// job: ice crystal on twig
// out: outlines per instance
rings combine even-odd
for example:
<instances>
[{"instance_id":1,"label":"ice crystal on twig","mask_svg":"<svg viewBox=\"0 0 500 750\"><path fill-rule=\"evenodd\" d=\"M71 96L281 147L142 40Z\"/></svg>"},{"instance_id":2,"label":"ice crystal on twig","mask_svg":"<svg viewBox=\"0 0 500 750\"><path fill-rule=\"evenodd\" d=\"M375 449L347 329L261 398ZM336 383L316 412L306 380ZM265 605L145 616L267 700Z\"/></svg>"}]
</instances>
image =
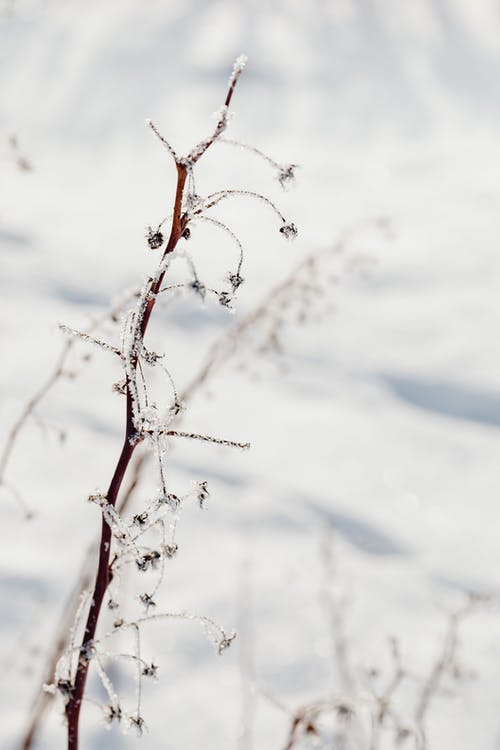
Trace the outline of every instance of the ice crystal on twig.
<instances>
[{"instance_id":1,"label":"ice crystal on twig","mask_svg":"<svg viewBox=\"0 0 500 750\"><path fill-rule=\"evenodd\" d=\"M230 76L228 81L230 90L234 87L245 68L248 61L248 57L244 54L240 54L236 59L233 64L233 68Z\"/></svg>"},{"instance_id":2,"label":"ice crystal on twig","mask_svg":"<svg viewBox=\"0 0 500 750\"><path fill-rule=\"evenodd\" d=\"M165 433L170 436L180 437L198 440L231 447L236 447L245 450L250 449L250 443L246 442L240 442L219 438L196 433L193 433L175 430L169 430Z\"/></svg>"},{"instance_id":3,"label":"ice crystal on twig","mask_svg":"<svg viewBox=\"0 0 500 750\"><path fill-rule=\"evenodd\" d=\"M232 138L222 137L218 139L220 143L236 146L253 153L260 157L273 167L276 171L278 180L282 188L286 189L295 182L295 171L298 165L292 163L284 164L280 164L262 151L254 146Z\"/></svg>"},{"instance_id":4,"label":"ice crystal on twig","mask_svg":"<svg viewBox=\"0 0 500 750\"><path fill-rule=\"evenodd\" d=\"M151 128L151 129L155 134L162 144L164 145L175 161L179 160L175 151L168 141L163 137L154 123L150 119L146 119L146 125Z\"/></svg>"},{"instance_id":5,"label":"ice crystal on twig","mask_svg":"<svg viewBox=\"0 0 500 750\"><path fill-rule=\"evenodd\" d=\"M243 263L243 259L244 253L242 243L232 230L228 226L222 222L212 217L206 216L199 216L203 221L208 222L226 232L232 239L238 248L239 254L238 264L236 272L233 276L237 278L241 279L240 284L243 280L241 278L240 273ZM235 291L235 288L232 289Z\"/></svg>"},{"instance_id":6,"label":"ice crystal on twig","mask_svg":"<svg viewBox=\"0 0 500 750\"><path fill-rule=\"evenodd\" d=\"M121 357L121 351L117 348L108 343L96 338L85 332L82 332L60 323L59 329L67 335L77 337L86 343L90 343L102 349L113 353Z\"/></svg>"}]
</instances>

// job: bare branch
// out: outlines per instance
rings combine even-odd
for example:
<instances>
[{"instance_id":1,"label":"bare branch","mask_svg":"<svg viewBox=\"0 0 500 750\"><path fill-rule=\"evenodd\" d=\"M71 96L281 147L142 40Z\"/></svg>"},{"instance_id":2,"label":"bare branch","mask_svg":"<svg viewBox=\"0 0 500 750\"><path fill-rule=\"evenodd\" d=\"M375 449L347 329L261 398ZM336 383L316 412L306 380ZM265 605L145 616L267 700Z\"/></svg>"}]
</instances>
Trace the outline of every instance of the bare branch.
<instances>
[{"instance_id":1,"label":"bare branch","mask_svg":"<svg viewBox=\"0 0 500 750\"><path fill-rule=\"evenodd\" d=\"M146 119L146 125L151 128L151 129L170 154L176 163L177 164L179 159L174 149L168 141L162 136L157 127L150 119Z\"/></svg>"},{"instance_id":2,"label":"bare branch","mask_svg":"<svg viewBox=\"0 0 500 750\"><path fill-rule=\"evenodd\" d=\"M244 442L246 443L229 440L214 437L196 433L185 432L176 430L168 430L159 434L164 434L168 436L179 437L198 440L231 447L236 447L245 450L251 448L250 443Z\"/></svg>"}]
</instances>

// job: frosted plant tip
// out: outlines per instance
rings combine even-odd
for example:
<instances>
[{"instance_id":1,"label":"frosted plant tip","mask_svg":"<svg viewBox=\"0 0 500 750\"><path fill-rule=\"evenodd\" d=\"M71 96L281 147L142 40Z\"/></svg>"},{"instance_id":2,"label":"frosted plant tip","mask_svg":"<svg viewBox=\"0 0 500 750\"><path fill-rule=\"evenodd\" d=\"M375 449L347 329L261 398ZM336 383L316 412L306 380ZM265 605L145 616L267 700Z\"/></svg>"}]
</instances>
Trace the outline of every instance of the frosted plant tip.
<instances>
[{"instance_id":1,"label":"frosted plant tip","mask_svg":"<svg viewBox=\"0 0 500 750\"><path fill-rule=\"evenodd\" d=\"M146 118L145 121L145 125L148 127L152 127L153 124L151 119L150 118Z\"/></svg>"},{"instance_id":2,"label":"frosted plant tip","mask_svg":"<svg viewBox=\"0 0 500 750\"><path fill-rule=\"evenodd\" d=\"M233 66L233 72L241 71L245 67L248 60L248 57L244 54L240 54L236 59Z\"/></svg>"},{"instance_id":3,"label":"frosted plant tip","mask_svg":"<svg viewBox=\"0 0 500 750\"><path fill-rule=\"evenodd\" d=\"M247 60L247 55L242 54L238 57L237 57L233 65L233 69L229 78L229 82L230 86L234 85L246 66Z\"/></svg>"}]
</instances>

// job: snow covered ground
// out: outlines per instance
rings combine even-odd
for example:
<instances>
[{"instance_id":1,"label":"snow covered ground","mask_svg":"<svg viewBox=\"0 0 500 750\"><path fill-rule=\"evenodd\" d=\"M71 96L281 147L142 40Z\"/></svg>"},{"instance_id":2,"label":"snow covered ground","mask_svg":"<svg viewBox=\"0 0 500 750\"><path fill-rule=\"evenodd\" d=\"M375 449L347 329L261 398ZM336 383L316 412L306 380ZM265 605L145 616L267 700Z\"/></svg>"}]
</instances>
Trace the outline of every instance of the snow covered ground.
<instances>
[{"instance_id":1,"label":"snow covered ground","mask_svg":"<svg viewBox=\"0 0 500 750\"><path fill-rule=\"evenodd\" d=\"M211 617L239 636L220 658L193 622L157 623L145 635L142 652L159 664L159 680L144 687L143 714L149 731L141 738L103 729L99 708L84 706L82 748L284 749L291 718L274 701L293 713L301 704L340 693L338 666L331 656L331 629L320 602L325 571L320 552L326 528L332 530L350 655L361 686L357 714L365 717L371 694L363 670L380 667L380 690L392 676L387 638L397 636L407 677L395 699L400 714L411 724L422 675L428 673L440 649L449 617L469 590L491 597L462 624L459 655L465 674L455 682L446 677L428 713L429 750L500 749L500 671L498 458L500 454L499 321L500 10L495 0L275 0L182 0L75 2L20 0L6 4L0 20L0 336L2 343L0 420L2 439L27 399L49 373L63 340L56 323L82 327L123 289L139 284L156 263L144 240L144 227L163 219L171 203L175 175L167 154L143 123L149 116L182 152L214 126L209 115L220 106L232 60L243 51L250 59L234 99L231 135L258 146L281 162L300 163L296 188L283 192L266 164L230 146L216 145L200 165L198 189L205 194L225 187L258 190L272 198L301 231L295 243L284 242L267 207L237 199L218 213L245 243L245 281L235 314L189 296L161 307L154 337L180 390L196 372L209 345L246 315L306 254L330 247L349 228L356 229L344 255L324 265L322 304L336 309L304 325L286 325L283 355L260 356L249 343L195 396L183 421L186 429L252 442L250 453L190 442L176 442L170 458L170 486L180 494L194 480L208 480L211 494L206 510L187 504L178 529L179 556L169 565L161 602L162 611L188 610ZM89 365L80 361L88 346L73 349L77 379L61 381L39 408L42 421L68 431L65 444L33 423L22 433L6 475L35 513L27 523L8 490L1 489L0 747L18 748L50 644L86 551L99 526L99 512L85 497L107 485L122 439L123 404L110 388L120 372L105 352L95 351ZM217 288L234 259L234 245L211 226L198 226L189 246L202 278ZM53 708L35 747L64 747L61 705ZM129 711L134 707L133 671L121 663L110 671ZM6 138L12 132L35 169L28 173L18 170ZM137 497L138 504L158 482L152 469ZM132 601L141 582L133 574L122 592ZM371 225L381 215L391 224L390 238ZM326 734L319 747L342 747ZM380 747L395 747L390 731ZM103 699L94 680L90 692ZM312 736L299 747L315 747Z\"/></svg>"}]
</instances>

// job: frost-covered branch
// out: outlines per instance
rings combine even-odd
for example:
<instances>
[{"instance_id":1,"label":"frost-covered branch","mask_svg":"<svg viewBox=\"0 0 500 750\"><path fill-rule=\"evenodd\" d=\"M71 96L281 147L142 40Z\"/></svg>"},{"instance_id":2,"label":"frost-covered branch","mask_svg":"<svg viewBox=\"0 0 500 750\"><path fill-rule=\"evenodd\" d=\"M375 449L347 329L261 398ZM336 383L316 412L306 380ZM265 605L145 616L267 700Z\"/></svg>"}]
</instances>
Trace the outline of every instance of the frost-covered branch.
<instances>
[{"instance_id":1,"label":"frost-covered branch","mask_svg":"<svg viewBox=\"0 0 500 750\"><path fill-rule=\"evenodd\" d=\"M170 426L181 412L183 404L169 369L162 363L163 356L147 348L144 339L159 295L170 287L163 282L171 264L177 259L174 253L179 241L190 237L189 221L232 194L259 196L248 191L224 191L212 194L206 202L196 196L193 170L200 158L225 130L228 123L229 108L235 87L244 68L245 58L241 57L234 63L225 100L213 132L193 147L186 157L180 157L152 122L147 122L176 164L177 180L171 215L170 231L166 243L161 228L163 221L154 229L148 228L146 239L150 250L161 250L161 255L152 274L147 277L134 305L124 317L119 347L66 326L64 332L118 355L123 366L123 378L113 388L126 398L126 424L123 446L107 491L90 497L101 509L102 522L98 565L95 586L91 594L80 646L76 648L70 645L59 661L69 671L55 681L55 688L63 695L68 728L68 750L77 750L79 738L79 720L90 663L96 659L100 642L96 635L102 606L110 585L114 579L113 594L107 605L114 610L120 607L117 596L121 568L133 562L138 573L160 572L155 587L141 594L139 598L147 613L146 617L127 622L117 613L115 629L133 628L135 638L134 655L137 668L137 698L135 710L127 715L129 723L141 734L145 727L141 706L142 676L140 645L140 626L146 622L165 617L179 616L185 619L197 619L214 638L220 653L229 646L235 636L218 628L210 618L187 615L157 614L154 597L163 578L165 566L175 553L177 546L174 537L180 500L169 486L166 468L167 438L185 438L245 449L249 444L197 433L181 431ZM161 492L156 504L140 511L128 522L117 509L121 485L136 449L145 439L156 456ZM167 417L149 394L148 368L161 368L168 379L173 393L173 403L168 404ZM105 714L113 720L121 720L122 710L103 664L97 660L97 671L108 697ZM209 219L229 233L237 243L240 253L237 269L228 276L233 294L243 281L240 273L243 259L242 244L223 222ZM198 482L195 494L201 508L208 496L207 482ZM285 236L294 236L297 229L278 212L283 224L280 230ZM232 302L231 292L209 290L217 294L220 305L230 307ZM192 266L194 281L186 282L201 295L207 291ZM172 514L171 535L168 539L164 520L168 513ZM151 546L147 537L160 530L160 541ZM260 196L261 200L277 210L269 199Z\"/></svg>"}]
</instances>

